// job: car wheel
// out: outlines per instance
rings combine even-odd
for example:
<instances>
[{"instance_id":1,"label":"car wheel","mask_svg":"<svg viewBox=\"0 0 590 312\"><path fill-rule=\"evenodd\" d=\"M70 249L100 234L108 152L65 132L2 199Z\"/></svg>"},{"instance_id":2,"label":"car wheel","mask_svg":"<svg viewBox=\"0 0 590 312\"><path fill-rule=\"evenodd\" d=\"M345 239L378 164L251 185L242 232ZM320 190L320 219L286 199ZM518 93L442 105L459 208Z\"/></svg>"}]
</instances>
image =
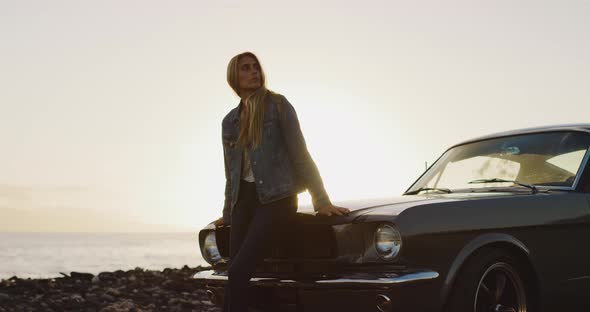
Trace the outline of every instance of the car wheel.
<instances>
[{"instance_id":1,"label":"car wheel","mask_svg":"<svg viewBox=\"0 0 590 312\"><path fill-rule=\"evenodd\" d=\"M453 312L532 312L530 291L527 285L526 268L518 259L506 251L498 248L484 248L467 261L461 270L457 278L446 311Z\"/></svg>"}]
</instances>

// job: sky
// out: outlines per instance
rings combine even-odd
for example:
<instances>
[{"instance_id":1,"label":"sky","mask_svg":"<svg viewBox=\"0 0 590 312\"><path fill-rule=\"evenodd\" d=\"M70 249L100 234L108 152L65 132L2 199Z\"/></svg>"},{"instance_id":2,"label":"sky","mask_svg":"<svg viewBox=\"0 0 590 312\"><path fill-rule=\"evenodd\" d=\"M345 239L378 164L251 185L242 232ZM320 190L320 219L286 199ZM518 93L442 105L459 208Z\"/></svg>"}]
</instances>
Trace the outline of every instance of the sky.
<instances>
[{"instance_id":1,"label":"sky","mask_svg":"<svg viewBox=\"0 0 590 312\"><path fill-rule=\"evenodd\" d=\"M553 124L590 123L590 1L396 1L278 1L262 0L130 1L0 0L0 224L0 231L70 232L196 231L222 214L224 182L221 119L240 102L226 82L226 65L233 56L246 50L256 53L266 74L268 88L286 96L296 109L309 150L318 167L332 202L399 195L448 147L463 140L500 131ZM309 193L299 194L300 205L310 204Z\"/></svg>"}]
</instances>

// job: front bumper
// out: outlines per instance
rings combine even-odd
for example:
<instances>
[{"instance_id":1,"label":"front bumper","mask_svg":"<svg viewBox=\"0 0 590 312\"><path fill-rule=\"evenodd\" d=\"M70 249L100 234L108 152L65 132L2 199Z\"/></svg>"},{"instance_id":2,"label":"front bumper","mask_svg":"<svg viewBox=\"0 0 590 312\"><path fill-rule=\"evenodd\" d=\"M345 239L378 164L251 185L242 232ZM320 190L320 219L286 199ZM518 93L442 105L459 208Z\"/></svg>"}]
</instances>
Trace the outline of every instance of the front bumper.
<instances>
[{"instance_id":1,"label":"front bumper","mask_svg":"<svg viewBox=\"0 0 590 312\"><path fill-rule=\"evenodd\" d=\"M346 288L350 287L369 288L389 288L396 285L420 281L438 279L439 273L432 271L414 271L416 272L398 273L354 273L341 276L336 278L331 278L325 275L321 278L299 280L272 278L274 277L254 277L250 279L250 284L254 286L267 287L284 287L307 288ZM228 279L227 272L221 271L208 270L198 272L192 277L197 281L202 282L208 285L225 285Z\"/></svg>"},{"instance_id":2,"label":"front bumper","mask_svg":"<svg viewBox=\"0 0 590 312\"><path fill-rule=\"evenodd\" d=\"M334 276L321 275L314 278L289 279L270 277L251 277L250 282L251 288L255 290L254 301L261 307L267 307L271 305L270 311L327 311L336 310L343 311L382 311L377 308L377 303L383 301L383 296L390 300L387 311L428 311L430 306L438 297L438 273L430 270L421 270L417 271L389 273L351 273ZM224 287L228 280L227 272L210 270L196 273L193 277L197 282L206 286L210 298L218 305L223 305Z\"/></svg>"}]
</instances>

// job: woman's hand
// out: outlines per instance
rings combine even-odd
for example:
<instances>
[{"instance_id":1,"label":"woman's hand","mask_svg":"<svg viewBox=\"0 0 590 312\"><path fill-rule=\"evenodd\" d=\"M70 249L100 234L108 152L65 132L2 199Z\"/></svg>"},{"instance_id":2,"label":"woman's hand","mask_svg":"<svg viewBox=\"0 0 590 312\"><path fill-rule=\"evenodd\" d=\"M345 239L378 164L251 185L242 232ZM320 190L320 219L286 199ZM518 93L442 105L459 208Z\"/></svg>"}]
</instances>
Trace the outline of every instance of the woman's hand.
<instances>
[{"instance_id":1,"label":"woman's hand","mask_svg":"<svg viewBox=\"0 0 590 312\"><path fill-rule=\"evenodd\" d=\"M223 217L220 218L214 221L214 225L216 226L220 226L224 225L224 222Z\"/></svg>"},{"instance_id":2,"label":"woman's hand","mask_svg":"<svg viewBox=\"0 0 590 312\"><path fill-rule=\"evenodd\" d=\"M348 215L351 211L347 208L331 205L325 205L327 206L320 207L317 214L320 215L330 216L335 215L341 216Z\"/></svg>"}]
</instances>

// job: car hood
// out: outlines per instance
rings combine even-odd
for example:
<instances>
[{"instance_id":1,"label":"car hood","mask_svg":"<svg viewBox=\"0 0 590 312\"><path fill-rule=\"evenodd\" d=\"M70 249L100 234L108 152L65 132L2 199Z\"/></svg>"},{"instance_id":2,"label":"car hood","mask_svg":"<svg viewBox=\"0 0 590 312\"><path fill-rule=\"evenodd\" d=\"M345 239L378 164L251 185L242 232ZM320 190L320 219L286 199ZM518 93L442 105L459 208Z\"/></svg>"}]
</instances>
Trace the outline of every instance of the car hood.
<instances>
[{"instance_id":1,"label":"car hood","mask_svg":"<svg viewBox=\"0 0 590 312\"><path fill-rule=\"evenodd\" d=\"M365 199L337 201L333 201L334 206L344 207L350 209L351 213L347 216L324 216L316 215L311 205L300 205L298 211L299 217L311 223L334 224L339 224L351 222L360 217L373 215L396 216L405 210L409 208L421 205L450 202L455 201L474 200L495 197L521 196L525 193L494 192L496 193L464 193L411 195Z\"/></svg>"},{"instance_id":2,"label":"car hood","mask_svg":"<svg viewBox=\"0 0 590 312\"><path fill-rule=\"evenodd\" d=\"M353 221L361 215L374 211L379 211L380 214L395 215L399 214L404 210L424 202L432 201L437 199L423 196L396 196L392 197L353 200L333 201L333 205L341 207L347 208L351 211L349 215L345 216L329 216L316 215L316 213L311 205L300 205L298 210L299 218L306 223L337 224L348 223Z\"/></svg>"}]
</instances>

